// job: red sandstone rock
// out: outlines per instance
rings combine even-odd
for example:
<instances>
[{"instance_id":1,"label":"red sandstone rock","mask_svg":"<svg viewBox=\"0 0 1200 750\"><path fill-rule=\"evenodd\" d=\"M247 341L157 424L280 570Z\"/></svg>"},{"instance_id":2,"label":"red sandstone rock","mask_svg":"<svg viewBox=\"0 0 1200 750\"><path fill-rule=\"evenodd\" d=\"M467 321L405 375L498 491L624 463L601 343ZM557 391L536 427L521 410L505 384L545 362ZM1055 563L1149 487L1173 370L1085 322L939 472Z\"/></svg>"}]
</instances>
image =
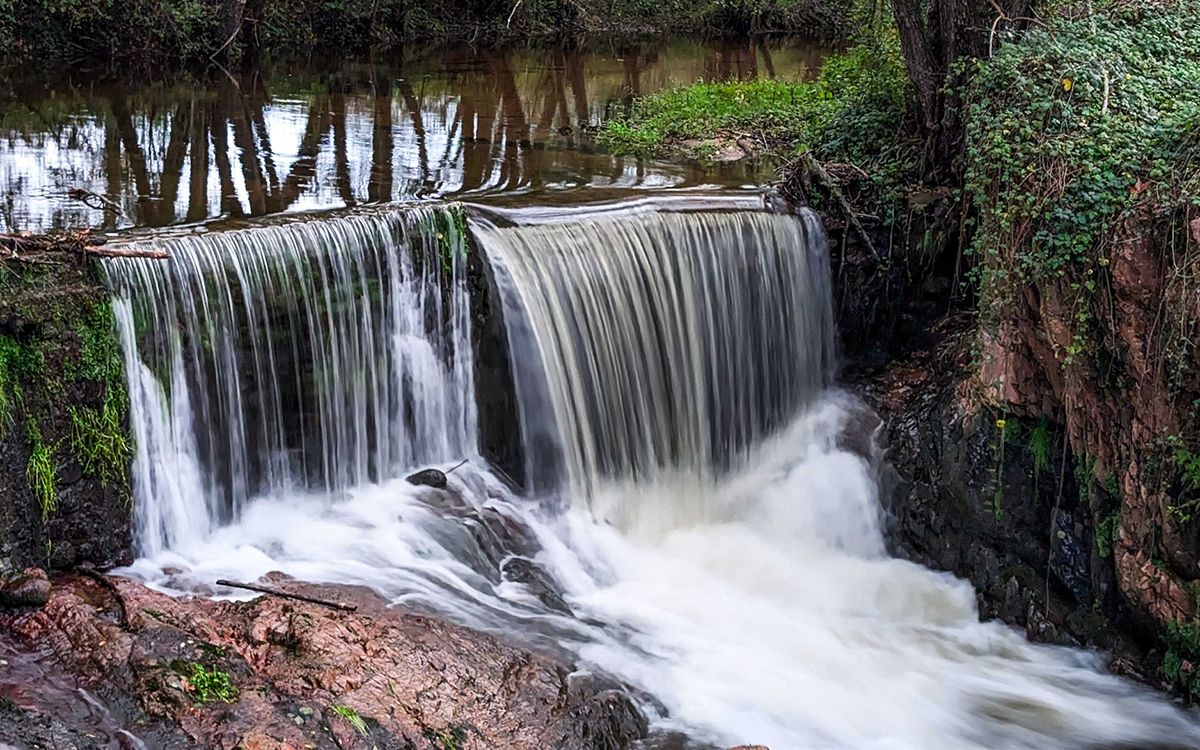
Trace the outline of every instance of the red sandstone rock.
<instances>
[{"instance_id":1,"label":"red sandstone rock","mask_svg":"<svg viewBox=\"0 0 1200 750\"><path fill-rule=\"evenodd\" d=\"M177 724L202 747L223 750L235 748L444 748L446 738L459 750L623 748L646 733L646 723L624 692L602 679L575 676L572 664L505 644L491 636L434 618L392 609L368 590L274 581L282 589L358 604L355 614L268 596L248 602L219 602L197 598L172 598L125 579L111 578L124 603L130 628L121 627L115 594L90 579L67 577L58 582L42 610L0 618L0 624L27 642L50 647L62 665L86 682L107 684L135 698L147 714ZM191 677L197 663L209 674L227 675L237 694L202 701L201 681Z\"/></svg>"}]
</instances>

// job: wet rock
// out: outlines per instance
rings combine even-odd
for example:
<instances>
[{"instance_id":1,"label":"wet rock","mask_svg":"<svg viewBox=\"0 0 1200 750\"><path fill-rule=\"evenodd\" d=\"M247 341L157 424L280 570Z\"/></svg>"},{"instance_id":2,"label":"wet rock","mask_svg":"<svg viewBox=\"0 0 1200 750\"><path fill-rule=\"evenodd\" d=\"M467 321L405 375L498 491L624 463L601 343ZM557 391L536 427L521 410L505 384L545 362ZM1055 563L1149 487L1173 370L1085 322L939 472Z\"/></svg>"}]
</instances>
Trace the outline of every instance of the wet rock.
<instances>
[{"instance_id":1,"label":"wet rock","mask_svg":"<svg viewBox=\"0 0 1200 750\"><path fill-rule=\"evenodd\" d=\"M1069 590L1079 604L1090 605L1092 597L1089 569L1090 557L1090 548L1082 540L1083 530L1071 513L1060 511L1055 516L1054 538L1049 561L1052 574Z\"/></svg>"},{"instance_id":2,"label":"wet rock","mask_svg":"<svg viewBox=\"0 0 1200 750\"><path fill-rule=\"evenodd\" d=\"M648 731L648 721L633 702L629 694L612 681L591 673L577 673L567 678L567 702L572 720L568 726L568 731L556 746L560 750L626 750L638 739L645 737Z\"/></svg>"},{"instance_id":3,"label":"wet rock","mask_svg":"<svg viewBox=\"0 0 1200 750\"><path fill-rule=\"evenodd\" d=\"M572 677L572 662L507 644L492 636L438 619L396 609L365 588L307 584L274 576L270 585L298 593L350 602L359 608L353 614L272 596L241 602L172 598L122 578L109 578L128 612L129 628L119 625L114 594L86 577L65 577L56 584L44 609L0 617L0 628L52 652L55 659L85 685L102 684L131 697L149 717L180 729L199 746L212 749L310 747L317 750L428 747L432 737L451 737L457 750L623 750L646 733L646 720L618 684L595 678ZM234 688L225 698L202 699L189 677L199 668Z\"/></svg>"},{"instance_id":4,"label":"wet rock","mask_svg":"<svg viewBox=\"0 0 1200 750\"><path fill-rule=\"evenodd\" d=\"M445 473L439 470L430 468L419 471L406 477L406 480L411 484L419 486L427 486L439 489L445 489L448 483L448 479Z\"/></svg>"},{"instance_id":5,"label":"wet rock","mask_svg":"<svg viewBox=\"0 0 1200 750\"><path fill-rule=\"evenodd\" d=\"M40 607L46 604L50 597L51 585L46 574L43 570L35 568L28 568L21 574L3 584L0 588L0 607Z\"/></svg>"},{"instance_id":6,"label":"wet rock","mask_svg":"<svg viewBox=\"0 0 1200 750\"><path fill-rule=\"evenodd\" d=\"M1033 640L1106 649L1154 674L1157 668L1114 593L1113 564L1095 550L1095 512L1088 504L1099 488L1082 492L1072 468L1082 463L1061 438L1066 427L1049 419L988 411L974 397L977 391L972 378L972 330L947 320L938 339L860 380L862 390L884 419L889 469L884 473L890 545L895 554L970 580L976 589L980 616L1021 626ZM1032 431L1044 429L1041 454L1034 456Z\"/></svg>"},{"instance_id":7,"label":"wet rock","mask_svg":"<svg viewBox=\"0 0 1200 750\"><path fill-rule=\"evenodd\" d=\"M501 571L506 579L512 581L524 584L538 600L550 609L566 615L571 615L572 611L561 594L557 589L553 580L541 567L527 558L519 557L511 557L502 564Z\"/></svg>"}]
</instances>

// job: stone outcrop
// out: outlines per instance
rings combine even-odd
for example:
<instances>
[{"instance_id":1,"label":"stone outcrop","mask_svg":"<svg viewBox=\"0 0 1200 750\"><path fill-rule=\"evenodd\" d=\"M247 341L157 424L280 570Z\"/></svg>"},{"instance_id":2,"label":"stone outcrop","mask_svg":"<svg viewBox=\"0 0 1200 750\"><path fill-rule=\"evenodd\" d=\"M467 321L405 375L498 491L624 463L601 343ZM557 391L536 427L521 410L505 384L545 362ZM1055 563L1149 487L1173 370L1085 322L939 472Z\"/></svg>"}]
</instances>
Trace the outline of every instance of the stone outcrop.
<instances>
[{"instance_id":1,"label":"stone outcrop","mask_svg":"<svg viewBox=\"0 0 1200 750\"><path fill-rule=\"evenodd\" d=\"M51 650L57 663L87 686L103 685L131 698L150 720L178 728L195 748L351 748L533 750L621 750L647 733L646 721L624 690L602 677L581 673L563 659L507 645L491 636L430 617L394 609L365 589L313 585L273 579L273 587L358 605L355 613L270 596L243 602L172 598L118 577L107 587L88 577L66 577L57 582L46 606L38 611L0 617L0 625L23 641Z\"/></svg>"}]
</instances>

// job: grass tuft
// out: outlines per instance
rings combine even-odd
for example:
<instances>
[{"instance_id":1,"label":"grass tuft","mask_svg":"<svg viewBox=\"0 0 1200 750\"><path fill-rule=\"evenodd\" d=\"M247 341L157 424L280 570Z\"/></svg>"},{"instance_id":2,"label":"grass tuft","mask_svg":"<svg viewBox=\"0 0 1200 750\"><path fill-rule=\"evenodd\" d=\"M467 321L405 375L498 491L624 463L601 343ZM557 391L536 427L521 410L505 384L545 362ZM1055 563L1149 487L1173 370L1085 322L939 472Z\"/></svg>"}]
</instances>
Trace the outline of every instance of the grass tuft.
<instances>
[{"instance_id":1,"label":"grass tuft","mask_svg":"<svg viewBox=\"0 0 1200 750\"><path fill-rule=\"evenodd\" d=\"M365 720L354 709L344 705L338 704L330 707L331 710L350 724L359 735L364 736L369 735L369 730Z\"/></svg>"}]
</instances>

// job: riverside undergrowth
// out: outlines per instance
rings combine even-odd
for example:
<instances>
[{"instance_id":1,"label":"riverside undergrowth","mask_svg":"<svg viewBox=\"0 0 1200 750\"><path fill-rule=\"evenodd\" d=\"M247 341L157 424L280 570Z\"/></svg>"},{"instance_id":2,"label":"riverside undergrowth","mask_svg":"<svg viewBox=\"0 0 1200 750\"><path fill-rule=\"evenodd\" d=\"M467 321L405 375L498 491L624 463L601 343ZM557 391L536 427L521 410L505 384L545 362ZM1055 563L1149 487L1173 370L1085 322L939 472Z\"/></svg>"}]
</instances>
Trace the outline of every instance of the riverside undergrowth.
<instances>
[{"instance_id":1,"label":"riverside undergrowth","mask_svg":"<svg viewBox=\"0 0 1200 750\"><path fill-rule=\"evenodd\" d=\"M300 50L345 54L398 46L411 41L465 41L484 46L536 39L569 39L582 34L626 35L673 34L719 35L734 33L798 32L830 38L843 38L849 27L851 0L518 0L435 0L417 3L400 0L249 0L240 3L205 0L0 0L0 62L82 62L91 66L121 62L130 64L177 63L207 67L212 59L228 62L255 48L288 53Z\"/></svg>"},{"instance_id":2,"label":"riverside undergrowth","mask_svg":"<svg viewBox=\"0 0 1200 750\"><path fill-rule=\"evenodd\" d=\"M819 157L858 162L873 161L881 144L896 142L905 122L908 81L893 33L865 39L848 51L829 57L814 80L767 79L763 80L700 82L637 99L629 115L607 122L599 137L602 144L615 152L652 155L691 139L710 139L718 137L747 137L770 149L790 153L812 149Z\"/></svg>"},{"instance_id":3,"label":"riverside undergrowth","mask_svg":"<svg viewBox=\"0 0 1200 750\"><path fill-rule=\"evenodd\" d=\"M1057 18L1030 29L1021 39L1002 41L991 60L975 62L965 94L968 104L966 193L979 217L967 252L972 255L984 322L999 315L1023 286L1066 278L1075 296L1075 337L1067 356L1075 357L1091 349L1092 304L1105 279L1112 226L1136 207L1149 207L1153 212L1190 211L1200 202L1200 26L1200 1L1109 3L1080 18Z\"/></svg>"}]
</instances>

